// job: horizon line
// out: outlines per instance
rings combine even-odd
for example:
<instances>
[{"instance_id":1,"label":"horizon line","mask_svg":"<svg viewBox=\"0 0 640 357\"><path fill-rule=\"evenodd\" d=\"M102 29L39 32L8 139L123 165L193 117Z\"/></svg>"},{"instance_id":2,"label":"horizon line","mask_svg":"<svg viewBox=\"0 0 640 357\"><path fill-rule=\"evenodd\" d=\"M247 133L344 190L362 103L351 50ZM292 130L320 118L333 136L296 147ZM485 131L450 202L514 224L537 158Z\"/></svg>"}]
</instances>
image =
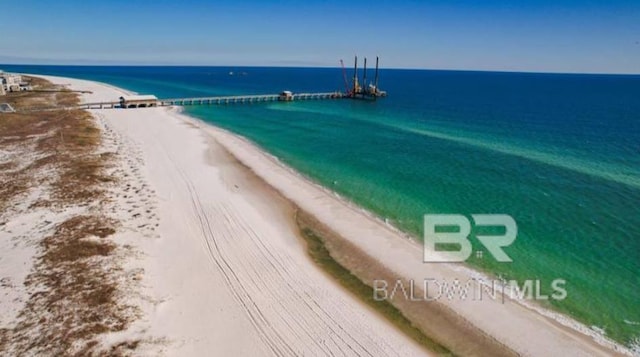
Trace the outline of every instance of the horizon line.
<instances>
[{"instance_id":1,"label":"horizon line","mask_svg":"<svg viewBox=\"0 0 640 357\"><path fill-rule=\"evenodd\" d=\"M297 68L340 69L343 68L339 66L321 65L274 65L227 65L218 64L214 65L198 64L129 64L117 63L105 64L95 63L91 64L83 63L66 63L62 64L58 63L0 63L0 66L52 66L63 67L67 66L86 67L206 67L210 68L214 67L225 68ZM589 75L631 76L640 76L640 72L635 73L623 72L578 72L543 70L532 70L484 69L435 68L415 67L381 67L380 70L413 70L436 71L465 72L511 73L532 74L550 74ZM348 65L344 68L350 68Z\"/></svg>"}]
</instances>

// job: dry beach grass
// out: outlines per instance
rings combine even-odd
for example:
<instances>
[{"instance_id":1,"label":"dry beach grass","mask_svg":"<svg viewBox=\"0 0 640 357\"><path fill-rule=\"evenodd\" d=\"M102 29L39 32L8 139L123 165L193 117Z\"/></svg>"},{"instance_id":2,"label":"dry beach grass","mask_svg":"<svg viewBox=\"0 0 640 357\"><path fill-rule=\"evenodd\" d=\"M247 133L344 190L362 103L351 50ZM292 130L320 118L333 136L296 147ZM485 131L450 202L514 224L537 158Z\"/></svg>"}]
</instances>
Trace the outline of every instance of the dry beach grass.
<instances>
[{"instance_id":1,"label":"dry beach grass","mask_svg":"<svg viewBox=\"0 0 640 357\"><path fill-rule=\"evenodd\" d=\"M101 144L101 132L91 114L80 110L52 110L39 112L22 112L0 115L0 148L2 155L0 167L0 222L4 244L13 246L30 245L35 254L31 268L23 283L24 301L12 322L5 321L0 331L0 354L14 355L33 354L62 355L83 355L107 353L99 348L96 336L104 332L123 330L135 313L134 307L124 305L116 299L119 290L116 251L121 248L109 240L119 223L105 214L105 204L108 200L106 184L116 185L118 180L105 172L114 162L113 154L99 152ZM77 95L39 78L29 78L34 88L42 91L11 93L4 98L15 108L66 106L78 103ZM28 230L21 234L13 230L12 220L28 214L37 214L47 219L29 223L42 229ZM21 284L15 280L10 286Z\"/></svg>"}]
</instances>

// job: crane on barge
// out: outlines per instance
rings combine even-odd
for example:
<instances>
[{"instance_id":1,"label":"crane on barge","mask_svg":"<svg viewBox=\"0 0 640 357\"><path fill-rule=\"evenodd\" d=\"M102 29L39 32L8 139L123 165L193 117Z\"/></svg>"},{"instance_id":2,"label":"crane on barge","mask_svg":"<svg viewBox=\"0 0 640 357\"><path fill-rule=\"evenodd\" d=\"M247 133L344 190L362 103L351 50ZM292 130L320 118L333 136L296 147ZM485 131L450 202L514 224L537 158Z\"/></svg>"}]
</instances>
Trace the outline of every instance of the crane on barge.
<instances>
[{"instance_id":1,"label":"crane on barge","mask_svg":"<svg viewBox=\"0 0 640 357\"><path fill-rule=\"evenodd\" d=\"M340 60L342 68L346 91L345 93L345 97L355 99L375 100L379 97L383 97L387 96L386 91L380 90L378 86L379 70L379 57L376 57L375 78L374 83L369 83L367 86L367 59L364 57L364 62L362 86L359 81L358 68L358 57L355 55L353 80L351 89L349 89L346 72L343 60Z\"/></svg>"}]
</instances>

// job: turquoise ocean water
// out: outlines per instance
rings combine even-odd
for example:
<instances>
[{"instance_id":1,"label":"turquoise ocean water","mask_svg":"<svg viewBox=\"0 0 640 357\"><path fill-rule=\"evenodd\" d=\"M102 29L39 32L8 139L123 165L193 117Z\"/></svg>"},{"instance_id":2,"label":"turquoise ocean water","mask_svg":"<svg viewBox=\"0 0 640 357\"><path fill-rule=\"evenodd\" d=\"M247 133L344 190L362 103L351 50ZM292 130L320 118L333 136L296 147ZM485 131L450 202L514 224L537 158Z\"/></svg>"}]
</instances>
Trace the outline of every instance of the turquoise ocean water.
<instances>
[{"instance_id":1,"label":"turquoise ocean water","mask_svg":"<svg viewBox=\"0 0 640 357\"><path fill-rule=\"evenodd\" d=\"M516 242L505 250L514 262L500 263L473 255L468 264L483 271L510 279L536 279L542 282L543 292L550 292L550 282L558 277L566 280L567 299L540 303L544 306L569 315L588 326L604 330L607 336L629 347L640 341L640 76L577 75L434 71L382 70L380 85L390 96L376 102L344 101L297 102L187 108L187 113L247 137L295 169L420 238L424 213L506 213L517 221L519 232ZM96 67L0 66L4 70L65 76L97 80L142 93L151 93L161 97L272 93L287 89L297 92L343 90L340 69L181 67Z\"/></svg>"}]
</instances>

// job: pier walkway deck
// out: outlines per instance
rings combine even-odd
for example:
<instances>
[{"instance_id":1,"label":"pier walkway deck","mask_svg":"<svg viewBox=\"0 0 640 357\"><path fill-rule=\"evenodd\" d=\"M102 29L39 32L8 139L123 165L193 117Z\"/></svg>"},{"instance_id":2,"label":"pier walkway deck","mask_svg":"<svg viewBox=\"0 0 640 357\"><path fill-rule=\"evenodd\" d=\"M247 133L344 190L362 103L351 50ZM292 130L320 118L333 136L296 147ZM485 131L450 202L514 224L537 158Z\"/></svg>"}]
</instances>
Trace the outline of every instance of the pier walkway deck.
<instances>
[{"instance_id":1,"label":"pier walkway deck","mask_svg":"<svg viewBox=\"0 0 640 357\"><path fill-rule=\"evenodd\" d=\"M324 92L320 93L299 93L293 94L285 99L279 94L247 95L206 97L184 98L158 99L158 106L169 106L178 105L182 106L193 105L214 105L237 104L244 104L265 102L288 101L315 100L338 99L346 98L345 94L338 92ZM73 108L79 109L107 109L120 107L120 101L111 101L107 102L101 102L83 103Z\"/></svg>"}]
</instances>

